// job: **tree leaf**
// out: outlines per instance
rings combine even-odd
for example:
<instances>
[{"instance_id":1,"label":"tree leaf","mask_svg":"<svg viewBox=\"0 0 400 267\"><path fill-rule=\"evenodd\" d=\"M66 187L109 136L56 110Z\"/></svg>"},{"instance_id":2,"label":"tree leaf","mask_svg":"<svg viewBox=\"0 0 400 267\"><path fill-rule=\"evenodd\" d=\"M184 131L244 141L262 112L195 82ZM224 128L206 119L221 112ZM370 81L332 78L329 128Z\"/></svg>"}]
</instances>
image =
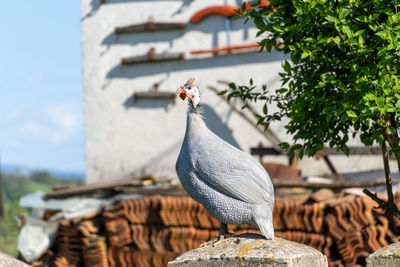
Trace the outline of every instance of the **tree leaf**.
<instances>
[{"instance_id":1,"label":"tree leaf","mask_svg":"<svg viewBox=\"0 0 400 267\"><path fill-rule=\"evenodd\" d=\"M281 149L285 151L290 147L289 143L285 142L283 142L278 145Z\"/></svg>"},{"instance_id":2,"label":"tree leaf","mask_svg":"<svg viewBox=\"0 0 400 267\"><path fill-rule=\"evenodd\" d=\"M351 31L349 26L345 25L344 25L342 29L343 29L344 33L348 36L346 37L352 37L353 35L352 31Z\"/></svg>"},{"instance_id":3,"label":"tree leaf","mask_svg":"<svg viewBox=\"0 0 400 267\"><path fill-rule=\"evenodd\" d=\"M217 95L222 95L226 94L228 90L225 90L218 92Z\"/></svg>"},{"instance_id":4,"label":"tree leaf","mask_svg":"<svg viewBox=\"0 0 400 267\"><path fill-rule=\"evenodd\" d=\"M267 104L264 104L263 109L263 113L266 115L268 112L268 108Z\"/></svg>"},{"instance_id":5,"label":"tree leaf","mask_svg":"<svg viewBox=\"0 0 400 267\"><path fill-rule=\"evenodd\" d=\"M304 59L308 57L310 56L308 55L310 55L308 51L304 51L301 56L300 59Z\"/></svg>"},{"instance_id":6,"label":"tree leaf","mask_svg":"<svg viewBox=\"0 0 400 267\"><path fill-rule=\"evenodd\" d=\"M353 118L358 118L357 114L352 110L347 110L346 112L348 116L348 117Z\"/></svg>"},{"instance_id":7,"label":"tree leaf","mask_svg":"<svg viewBox=\"0 0 400 267\"><path fill-rule=\"evenodd\" d=\"M282 64L283 69L287 72L289 72L291 68L289 62L285 60L284 63L285 64Z\"/></svg>"}]
</instances>

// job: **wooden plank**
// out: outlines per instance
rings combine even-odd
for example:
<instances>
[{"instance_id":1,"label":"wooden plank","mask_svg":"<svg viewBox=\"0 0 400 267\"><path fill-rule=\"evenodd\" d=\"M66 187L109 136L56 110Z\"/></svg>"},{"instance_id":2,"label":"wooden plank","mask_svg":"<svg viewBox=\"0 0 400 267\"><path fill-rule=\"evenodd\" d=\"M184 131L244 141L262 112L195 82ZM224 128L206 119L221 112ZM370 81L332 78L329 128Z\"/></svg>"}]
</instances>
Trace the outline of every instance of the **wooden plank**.
<instances>
[{"instance_id":1,"label":"wooden plank","mask_svg":"<svg viewBox=\"0 0 400 267\"><path fill-rule=\"evenodd\" d=\"M277 138L275 134L269 129L264 130L258 125L256 123L255 119L251 119L245 112L237 107L229 101L228 101L227 97L223 95L219 95L236 113L252 126L256 130L261 134L267 139L272 142L276 151L281 151L280 147L275 143ZM217 88L212 86L208 86L208 88L218 94L220 92ZM249 112L254 112L251 108Z\"/></svg>"},{"instance_id":2,"label":"wooden plank","mask_svg":"<svg viewBox=\"0 0 400 267\"><path fill-rule=\"evenodd\" d=\"M167 185L163 186L159 186L140 188L136 187L116 187L115 190L124 193L134 194L145 195L165 195L172 196L170 195L180 196L187 195L187 192L179 185Z\"/></svg>"},{"instance_id":3,"label":"wooden plank","mask_svg":"<svg viewBox=\"0 0 400 267\"><path fill-rule=\"evenodd\" d=\"M349 147L350 155L380 155L382 154L381 149L380 147ZM345 154L341 151L338 151L334 148L324 148L323 153L324 151L324 155L341 155Z\"/></svg>"},{"instance_id":4,"label":"wooden plank","mask_svg":"<svg viewBox=\"0 0 400 267\"><path fill-rule=\"evenodd\" d=\"M138 91L140 92L136 92L133 94L134 100L139 99L169 99L174 100L176 96L176 93L174 92L160 91Z\"/></svg>"},{"instance_id":5,"label":"wooden plank","mask_svg":"<svg viewBox=\"0 0 400 267\"><path fill-rule=\"evenodd\" d=\"M333 176L339 181L343 182L344 180L342 176L338 172L331 161L328 156L341 156L345 155L343 151L338 151L334 148L324 148L321 152L317 158L318 159L322 156L323 159L332 173ZM381 147L349 147L350 155L381 155ZM261 147L259 148L251 148L251 154L256 155L261 157L265 155L280 155L276 149L269 147ZM395 159L394 155L392 155L391 159Z\"/></svg>"},{"instance_id":6,"label":"wooden plank","mask_svg":"<svg viewBox=\"0 0 400 267\"><path fill-rule=\"evenodd\" d=\"M287 182L275 180L273 180L273 184L275 188L292 188L296 187L312 189L326 188L335 189L340 189L358 187L360 188L377 186L381 185L385 185L385 180L381 179L381 180L366 181L344 182L338 182L330 184L326 183L320 183L298 182Z\"/></svg>"},{"instance_id":7,"label":"wooden plank","mask_svg":"<svg viewBox=\"0 0 400 267\"><path fill-rule=\"evenodd\" d=\"M340 182L344 182L345 180L337 171L335 167L327 155L324 154L323 157L324 162L326 163L332 174L335 178L336 180Z\"/></svg>"},{"instance_id":8,"label":"wooden plank","mask_svg":"<svg viewBox=\"0 0 400 267\"><path fill-rule=\"evenodd\" d=\"M154 53L154 50L151 50L147 55L141 56L136 56L132 57L122 58L121 63L122 65L126 65L144 63L158 62L171 61L177 60L182 61L184 60L184 53L178 53L162 54L158 54Z\"/></svg>"},{"instance_id":9,"label":"wooden plank","mask_svg":"<svg viewBox=\"0 0 400 267\"><path fill-rule=\"evenodd\" d=\"M185 23L165 23L155 22L149 21L149 22L141 24L137 24L119 27L115 27L115 33L118 34L127 34L131 33L148 32L162 31L175 30L181 30L185 28Z\"/></svg>"},{"instance_id":10,"label":"wooden plank","mask_svg":"<svg viewBox=\"0 0 400 267\"><path fill-rule=\"evenodd\" d=\"M90 184L76 186L64 187L58 190L56 189L52 192L45 195L46 198L62 198L79 195L88 194L100 191L109 191L116 187L121 186L143 186L152 184L157 180L151 175L145 175L138 177L119 180Z\"/></svg>"},{"instance_id":11,"label":"wooden plank","mask_svg":"<svg viewBox=\"0 0 400 267\"><path fill-rule=\"evenodd\" d=\"M350 155L381 155L381 148L379 147L349 147ZM272 150L274 149L270 147L264 147L260 148L251 148L252 154L261 156L266 155L276 155L276 151ZM345 155L343 151L338 151L334 148L324 148L323 153L323 155Z\"/></svg>"},{"instance_id":12,"label":"wooden plank","mask_svg":"<svg viewBox=\"0 0 400 267\"><path fill-rule=\"evenodd\" d=\"M284 155L287 153L284 153L272 147L257 147L255 148L251 148L250 150L250 154L259 156L270 155Z\"/></svg>"}]
</instances>

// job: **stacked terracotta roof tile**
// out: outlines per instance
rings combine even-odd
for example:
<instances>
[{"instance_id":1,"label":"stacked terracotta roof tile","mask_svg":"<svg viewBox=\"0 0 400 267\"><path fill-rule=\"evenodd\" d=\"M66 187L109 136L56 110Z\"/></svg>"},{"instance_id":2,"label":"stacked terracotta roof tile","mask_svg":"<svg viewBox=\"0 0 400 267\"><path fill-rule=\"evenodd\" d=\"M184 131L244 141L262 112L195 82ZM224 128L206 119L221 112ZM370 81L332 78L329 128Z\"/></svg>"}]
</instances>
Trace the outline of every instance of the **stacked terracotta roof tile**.
<instances>
[{"instance_id":1,"label":"stacked terracotta roof tile","mask_svg":"<svg viewBox=\"0 0 400 267\"><path fill-rule=\"evenodd\" d=\"M54 266L60 267L73 266L165 266L168 262L184 252L198 247L204 242L217 236L219 223L207 213L201 205L186 196L150 196L146 197L119 201L111 209L105 210L100 214L62 222L58 231L58 239L56 243ZM324 201L313 201L311 197L306 201L277 198L274 210L274 223L276 236L309 245L321 251L328 257L330 266L352 266L365 263L365 258L369 253L398 240L397 236L400 230L400 220L390 219L378 209L374 209L375 203L367 197L348 195L339 198L334 197ZM247 226L236 226L230 225L228 230L236 234L258 231Z\"/></svg>"}]
</instances>

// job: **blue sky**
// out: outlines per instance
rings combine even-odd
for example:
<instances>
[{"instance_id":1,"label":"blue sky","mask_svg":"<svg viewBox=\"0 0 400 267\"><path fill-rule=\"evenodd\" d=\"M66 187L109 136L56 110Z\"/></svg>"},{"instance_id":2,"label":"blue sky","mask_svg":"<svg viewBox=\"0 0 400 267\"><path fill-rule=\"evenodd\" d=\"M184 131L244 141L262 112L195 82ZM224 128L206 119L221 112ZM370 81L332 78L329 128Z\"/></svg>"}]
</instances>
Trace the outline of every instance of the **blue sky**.
<instances>
[{"instance_id":1,"label":"blue sky","mask_svg":"<svg viewBox=\"0 0 400 267\"><path fill-rule=\"evenodd\" d=\"M26 1L14 0L3 2L0 11L0 79L0 151L3 164L15 164L44 169L53 169L69 171L84 171L85 167L84 156L84 143L82 101L80 25L80 1L56 1L52 0Z\"/></svg>"}]
</instances>

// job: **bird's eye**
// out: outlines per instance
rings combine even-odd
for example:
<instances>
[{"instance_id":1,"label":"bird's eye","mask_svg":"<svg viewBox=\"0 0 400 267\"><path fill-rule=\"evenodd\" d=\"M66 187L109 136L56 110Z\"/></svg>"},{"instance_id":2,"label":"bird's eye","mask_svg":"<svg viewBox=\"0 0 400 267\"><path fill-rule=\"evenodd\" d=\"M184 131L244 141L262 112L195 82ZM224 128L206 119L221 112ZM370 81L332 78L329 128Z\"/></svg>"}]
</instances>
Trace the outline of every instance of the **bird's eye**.
<instances>
[{"instance_id":1,"label":"bird's eye","mask_svg":"<svg viewBox=\"0 0 400 267\"><path fill-rule=\"evenodd\" d=\"M188 86L188 90L191 90L193 88L190 86Z\"/></svg>"}]
</instances>

